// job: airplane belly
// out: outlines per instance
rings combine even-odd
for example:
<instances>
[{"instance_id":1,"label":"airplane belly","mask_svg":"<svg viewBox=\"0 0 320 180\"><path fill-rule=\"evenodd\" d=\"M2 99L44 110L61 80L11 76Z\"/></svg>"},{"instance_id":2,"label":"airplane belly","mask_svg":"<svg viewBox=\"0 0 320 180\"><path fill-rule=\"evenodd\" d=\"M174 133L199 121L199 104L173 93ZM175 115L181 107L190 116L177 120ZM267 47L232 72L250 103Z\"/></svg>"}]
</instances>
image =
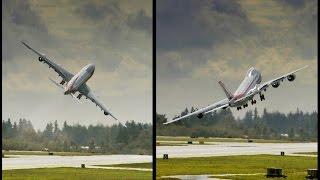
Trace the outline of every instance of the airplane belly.
<instances>
[{"instance_id":1,"label":"airplane belly","mask_svg":"<svg viewBox=\"0 0 320 180\"><path fill-rule=\"evenodd\" d=\"M82 85L87 82L90 77L91 77L90 74L86 73L84 74L78 78L76 82L75 83L74 89L77 89Z\"/></svg>"},{"instance_id":2,"label":"airplane belly","mask_svg":"<svg viewBox=\"0 0 320 180\"><path fill-rule=\"evenodd\" d=\"M243 105L247 103L248 100L241 100L243 101L238 101L228 105L230 105L230 107L238 107Z\"/></svg>"}]
</instances>

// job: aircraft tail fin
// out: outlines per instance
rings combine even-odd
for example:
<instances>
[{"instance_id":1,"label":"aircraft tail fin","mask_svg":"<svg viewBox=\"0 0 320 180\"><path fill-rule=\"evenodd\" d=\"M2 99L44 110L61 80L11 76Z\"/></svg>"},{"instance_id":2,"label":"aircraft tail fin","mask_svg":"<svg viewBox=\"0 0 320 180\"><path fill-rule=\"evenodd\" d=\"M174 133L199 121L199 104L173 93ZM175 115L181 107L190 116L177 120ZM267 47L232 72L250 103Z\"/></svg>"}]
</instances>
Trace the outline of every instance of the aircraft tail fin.
<instances>
[{"instance_id":1,"label":"aircraft tail fin","mask_svg":"<svg viewBox=\"0 0 320 180\"><path fill-rule=\"evenodd\" d=\"M232 99L233 95L232 94L225 86L221 81L218 81L219 84L222 88L224 92L229 100Z\"/></svg>"},{"instance_id":2,"label":"aircraft tail fin","mask_svg":"<svg viewBox=\"0 0 320 180\"><path fill-rule=\"evenodd\" d=\"M75 101L81 104L81 101L72 93L70 93L70 94Z\"/></svg>"}]
</instances>

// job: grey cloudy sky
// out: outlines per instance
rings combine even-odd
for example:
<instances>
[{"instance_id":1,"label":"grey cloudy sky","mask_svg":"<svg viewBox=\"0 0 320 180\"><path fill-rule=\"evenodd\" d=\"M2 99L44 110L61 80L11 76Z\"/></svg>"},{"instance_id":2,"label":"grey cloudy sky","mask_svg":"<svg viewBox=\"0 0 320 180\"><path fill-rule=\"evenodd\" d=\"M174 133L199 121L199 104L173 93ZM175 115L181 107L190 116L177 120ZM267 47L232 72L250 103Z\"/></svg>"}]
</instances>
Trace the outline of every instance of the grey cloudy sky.
<instances>
[{"instance_id":1,"label":"grey cloudy sky","mask_svg":"<svg viewBox=\"0 0 320 180\"><path fill-rule=\"evenodd\" d=\"M38 62L35 54L18 43L21 39L73 73L77 72L84 66L93 62L96 66L95 73L87 83L115 116L122 120L134 120L138 122L152 123L152 1L146 0L112 0L108 1L102 0L85 1L69 0L58 1L44 0L2 0L2 7L2 96L3 112L2 119L10 118L15 121L22 117L32 121L36 129L43 129L47 122L57 120L60 125L65 121L71 124L78 123L83 125L96 124L109 124L118 123L111 118L104 116L102 111L89 101L84 99L82 104L78 104L70 97L64 96L62 91L49 81L48 76L60 80L56 73L43 64Z\"/></svg>"},{"instance_id":2,"label":"grey cloudy sky","mask_svg":"<svg viewBox=\"0 0 320 180\"><path fill-rule=\"evenodd\" d=\"M156 3L157 10L156 14L157 40L157 73L157 112L167 114L168 118L178 114L186 107L191 108L190 106L203 107L226 97L217 82L221 79L232 92L236 89L250 67L256 67L262 74L262 81L266 81L306 65L310 68L297 73L297 78L293 83L285 82L277 89L271 88L265 94L267 100L262 103L258 102L256 106L261 113L264 107L269 111L278 111L286 113L300 109L308 112L317 110L317 23L318 13L316 0L272 0L268 1L252 0L234 0L230 1L220 0L205 0L201 1L183 0L161 0ZM245 110L239 112L233 110L235 117L243 117ZM246 109L254 109L253 105Z\"/></svg>"}]
</instances>

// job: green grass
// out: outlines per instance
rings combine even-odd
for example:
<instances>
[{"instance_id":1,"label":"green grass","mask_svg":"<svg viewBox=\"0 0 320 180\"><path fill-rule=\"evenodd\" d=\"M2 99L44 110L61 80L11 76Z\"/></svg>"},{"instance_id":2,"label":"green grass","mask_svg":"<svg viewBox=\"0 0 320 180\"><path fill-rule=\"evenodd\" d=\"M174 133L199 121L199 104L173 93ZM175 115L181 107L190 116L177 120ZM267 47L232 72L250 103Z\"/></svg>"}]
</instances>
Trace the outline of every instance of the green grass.
<instances>
[{"instance_id":1,"label":"green grass","mask_svg":"<svg viewBox=\"0 0 320 180\"><path fill-rule=\"evenodd\" d=\"M318 152L298 152L293 154L301 154L314 155L318 155Z\"/></svg>"},{"instance_id":2,"label":"green grass","mask_svg":"<svg viewBox=\"0 0 320 180\"><path fill-rule=\"evenodd\" d=\"M5 156L8 155L48 155L48 152L44 151L5 151L3 152ZM82 152L53 152L53 155L66 156L86 156L95 155L99 155L98 153Z\"/></svg>"},{"instance_id":3,"label":"green grass","mask_svg":"<svg viewBox=\"0 0 320 180\"><path fill-rule=\"evenodd\" d=\"M152 163L132 163L130 164L123 164L107 165L94 165L96 166L111 167L121 167L136 168L143 168L152 169Z\"/></svg>"},{"instance_id":4,"label":"green grass","mask_svg":"<svg viewBox=\"0 0 320 180\"><path fill-rule=\"evenodd\" d=\"M186 158L170 158L167 160L161 159L157 159L157 178L160 178L161 176L182 175L190 175L213 174L243 174L266 173L266 167L273 167L282 168L284 173L289 176L287 179L305 179L307 169L317 167L317 158L315 157L284 156L270 155L243 155L241 156L230 156L208 157ZM257 179L264 178L264 175L257 175L253 176L241 176L231 177L234 179L240 178L249 179L247 178Z\"/></svg>"},{"instance_id":5,"label":"green grass","mask_svg":"<svg viewBox=\"0 0 320 180\"><path fill-rule=\"evenodd\" d=\"M118 170L98 169L84 168L86 169L78 168L42 168L38 169L32 169L10 170L2 170L2 179L11 180L50 180L58 180L56 179L70 180L79 179L84 180L88 179L92 180L109 179L152 179L152 172L139 171L125 170Z\"/></svg>"},{"instance_id":6,"label":"green grass","mask_svg":"<svg viewBox=\"0 0 320 180\"><path fill-rule=\"evenodd\" d=\"M205 141L203 142L243 142L247 143L248 141L247 139L239 138L211 138L213 137L206 138L202 138L204 137L200 138ZM187 142L190 138L191 137L176 136L178 137L170 136L157 136L156 139L158 141L185 141ZM284 140L275 140L257 139L250 139L255 143L291 143L296 141ZM198 139L196 138L192 139L195 141L198 141Z\"/></svg>"}]
</instances>

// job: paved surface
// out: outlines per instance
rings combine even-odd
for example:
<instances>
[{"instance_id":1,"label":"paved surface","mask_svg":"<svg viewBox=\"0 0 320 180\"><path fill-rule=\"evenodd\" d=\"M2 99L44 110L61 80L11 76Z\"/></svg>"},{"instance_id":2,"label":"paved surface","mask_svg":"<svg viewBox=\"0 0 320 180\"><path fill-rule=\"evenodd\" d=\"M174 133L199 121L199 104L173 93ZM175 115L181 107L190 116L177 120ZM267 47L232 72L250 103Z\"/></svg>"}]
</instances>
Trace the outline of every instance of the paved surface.
<instances>
[{"instance_id":1,"label":"paved surface","mask_svg":"<svg viewBox=\"0 0 320 180\"><path fill-rule=\"evenodd\" d=\"M2 170L17 169L41 168L48 167L80 167L83 163L87 167L91 167L91 169L93 165L105 165L122 164L139 163L143 163L152 162L152 156L146 155L105 155L83 156L49 156L37 155L39 156L33 155L8 155L9 158L2 158ZM131 167L126 169L132 169ZM139 169L141 168L137 168L137 170ZM117 168L120 169L122 168Z\"/></svg>"},{"instance_id":2,"label":"paved surface","mask_svg":"<svg viewBox=\"0 0 320 180\"><path fill-rule=\"evenodd\" d=\"M214 144L206 145L198 145L176 146L157 146L156 151L157 149L157 158L162 158L163 154L167 154L171 157L202 157L215 156L238 155L243 155L266 154L275 154L280 155L280 151L284 151L286 155L293 155L293 153L302 152L317 152L317 143L249 143L227 142L215 142Z\"/></svg>"},{"instance_id":3,"label":"paved surface","mask_svg":"<svg viewBox=\"0 0 320 180\"><path fill-rule=\"evenodd\" d=\"M209 180L228 180L230 179L225 179L224 177L228 178L228 176L249 176L265 174L266 173L255 173L253 174L212 174L196 175L181 175L167 176L163 176L160 178L177 178L183 180ZM215 178L214 178L210 176L215 176ZM221 178L217 178L217 177L221 177ZM224 179L221 179L222 177Z\"/></svg>"},{"instance_id":4,"label":"paved surface","mask_svg":"<svg viewBox=\"0 0 320 180\"><path fill-rule=\"evenodd\" d=\"M111 167L95 166L86 166L86 168L93 168L108 169L123 170L131 170L146 171L152 171L152 169L144 168L139 168L123 167Z\"/></svg>"}]
</instances>

